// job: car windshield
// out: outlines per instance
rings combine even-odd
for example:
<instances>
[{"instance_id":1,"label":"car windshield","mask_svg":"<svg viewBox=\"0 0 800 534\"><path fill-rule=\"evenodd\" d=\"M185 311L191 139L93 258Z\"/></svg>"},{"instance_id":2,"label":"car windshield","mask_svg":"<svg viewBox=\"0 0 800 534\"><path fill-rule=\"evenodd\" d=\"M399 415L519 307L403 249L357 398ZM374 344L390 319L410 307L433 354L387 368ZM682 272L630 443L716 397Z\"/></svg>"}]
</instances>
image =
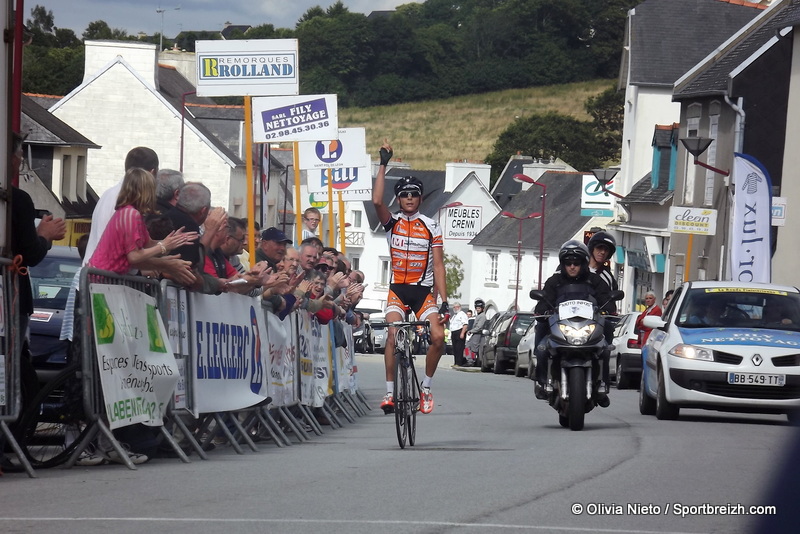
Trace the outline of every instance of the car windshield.
<instances>
[{"instance_id":1,"label":"car windshield","mask_svg":"<svg viewBox=\"0 0 800 534\"><path fill-rule=\"evenodd\" d=\"M779 290L740 288L705 288L691 290L683 301L676 322L678 326L698 328L711 327L728 327L789 330L800 331L800 295Z\"/></svg>"},{"instance_id":2,"label":"car windshield","mask_svg":"<svg viewBox=\"0 0 800 534\"><path fill-rule=\"evenodd\" d=\"M48 255L37 265L29 268L31 279L34 302L34 307L38 308L65 309L70 286L75 274L81 267L81 260L77 257L67 257L55 255Z\"/></svg>"}]
</instances>

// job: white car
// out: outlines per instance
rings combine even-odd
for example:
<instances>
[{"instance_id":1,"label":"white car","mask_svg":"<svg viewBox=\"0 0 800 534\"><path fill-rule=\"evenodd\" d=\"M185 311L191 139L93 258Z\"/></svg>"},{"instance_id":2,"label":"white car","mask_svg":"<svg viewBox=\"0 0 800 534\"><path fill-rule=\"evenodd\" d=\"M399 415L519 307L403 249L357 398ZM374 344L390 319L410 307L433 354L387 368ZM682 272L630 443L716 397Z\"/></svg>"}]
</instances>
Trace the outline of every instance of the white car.
<instances>
[{"instance_id":1,"label":"white car","mask_svg":"<svg viewBox=\"0 0 800 534\"><path fill-rule=\"evenodd\" d=\"M532 379L536 361L536 357L534 351L535 331L536 321L533 321L529 326L526 332L517 345L517 357L515 365L515 376L520 377L524 376Z\"/></svg>"},{"instance_id":2,"label":"white car","mask_svg":"<svg viewBox=\"0 0 800 534\"><path fill-rule=\"evenodd\" d=\"M650 316L644 319L643 324L653 329L642 351L644 363L639 396L640 413L655 416L659 419L677 419L681 407L740 412L771 413L785 413L792 422L800 420L800 293L796 287L750 283L698 281L684 283L673 295L673 304L664 317Z\"/></svg>"},{"instance_id":3,"label":"white car","mask_svg":"<svg viewBox=\"0 0 800 534\"><path fill-rule=\"evenodd\" d=\"M635 324L640 312L633 312L621 316L614 330L613 348L610 356L611 375L615 377L617 389L626 389L639 383L642 365L641 351L639 345L639 337L635 330Z\"/></svg>"}]
</instances>

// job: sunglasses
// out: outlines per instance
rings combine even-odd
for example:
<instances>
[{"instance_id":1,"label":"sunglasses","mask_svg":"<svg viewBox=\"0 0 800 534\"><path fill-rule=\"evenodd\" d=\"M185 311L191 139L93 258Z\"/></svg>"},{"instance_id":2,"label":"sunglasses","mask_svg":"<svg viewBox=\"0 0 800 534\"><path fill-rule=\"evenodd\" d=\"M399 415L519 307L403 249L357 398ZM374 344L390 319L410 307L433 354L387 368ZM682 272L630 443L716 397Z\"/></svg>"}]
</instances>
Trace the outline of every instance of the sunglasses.
<instances>
[{"instance_id":1,"label":"sunglasses","mask_svg":"<svg viewBox=\"0 0 800 534\"><path fill-rule=\"evenodd\" d=\"M332 268L332 267L326 264L320 264L316 266L316 270L326 273L333 269Z\"/></svg>"},{"instance_id":2,"label":"sunglasses","mask_svg":"<svg viewBox=\"0 0 800 534\"><path fill-rule=\"evenodd\" d=\"M581 262L572 260L568 261L565 261L564 264L566 266L581 266Z\"/></svg>"},{"instance_id":3,"label":"sunglasses","mask_svg":"<svg viewBox=\"0 0 800 534\"><path fill-rule=\"evenodd\" d=\"M398 195L398 198L417 198L421 196L419 192L414 192L410 191L408 192L403 192Z\"/></svg>"}]
</instances>

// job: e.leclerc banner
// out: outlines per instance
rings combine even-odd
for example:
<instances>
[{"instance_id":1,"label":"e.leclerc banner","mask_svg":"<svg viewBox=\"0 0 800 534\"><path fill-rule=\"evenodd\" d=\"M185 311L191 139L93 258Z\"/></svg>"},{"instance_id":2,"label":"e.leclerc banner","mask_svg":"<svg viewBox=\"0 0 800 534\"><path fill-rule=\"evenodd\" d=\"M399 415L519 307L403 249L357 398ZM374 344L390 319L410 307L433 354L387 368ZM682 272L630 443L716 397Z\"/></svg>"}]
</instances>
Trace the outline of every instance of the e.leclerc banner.
<instances>
[{"instance_id":1,"label":"e.leclerc banner","mask_svg":"<svg viewBox=\"0 0 800 534\"><path fill-rule=\"evenodd\" d=\"M735 281L771 283L771 220L772 186L770 177L767 171L757 159L745 154L735 153L732 175L734 190L733 224L730 242L731 279Z\"/></svg>"},{"instance_id":2,"label":"e.leclerc banner","mask_svg":"<svg viewBox=\"0 0 800 534\"><path fill-rule=\"evenodd\" d=\"M165 411L179 377L179 373L167 333L156 306L155 299L137 290L121 285L90 284L97 360L109 426L113 429L137 423L142 423L153 426L161 426Z\"/></svg>"},{"instance_id":3,"label":"e.leclerc banner","mask_svg":"<svg viewBox=\"0 0 800 534\"><path fill-rule=\"evenodd\" d=\"M267 394L267 382L269 374L267 357L269 344L262 308L258 299L236 294L206 295L190 292L191 354L195 364L194 391L194 406L199 413L208 413L243 409L263 401Z\"/></svg>"}]
</instances>

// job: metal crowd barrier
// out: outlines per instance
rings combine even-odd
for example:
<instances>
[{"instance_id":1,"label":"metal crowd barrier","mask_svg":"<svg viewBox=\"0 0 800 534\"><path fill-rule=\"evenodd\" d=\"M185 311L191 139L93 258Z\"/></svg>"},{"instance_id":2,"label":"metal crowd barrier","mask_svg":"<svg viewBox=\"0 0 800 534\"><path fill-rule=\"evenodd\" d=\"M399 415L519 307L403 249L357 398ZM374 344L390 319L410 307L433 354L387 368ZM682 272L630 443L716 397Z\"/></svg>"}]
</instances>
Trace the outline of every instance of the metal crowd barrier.
<instances>
[{"instance_id":1,"label":"metal crowd barrier","mask_svg":"<svg viewBox=\"0 0 800 534\"><path fill-rule=\"evenodd\" d=\"M17 456L20 463L30 477L35 478L35 473L7 424L16 421L22 408L22 398L20 372L21 344L24 333L20 332L18 299L19 293L17 275L12 261L6 258L0 258L0 447L4 440Z\"/></svg>"},{"instance_id":2,"label":"metal crowd barrier","mask_svg":"<svg viewBox=\"0 0 800 534\"><path fill-rule=\"evenodd\" d=\"M136 469L122 444L115 438L108 420L101 382L92 311L91 284L125 286L152 297L165 326L181 376L164 415L164 425L159 427L160 433L183 463L189 460L179 441L195 451L201 459L208 460L206 450L215 438L222 438L239 454L244 454L243 444L255 452L259 449L250 435L258 428L268 435L272 443L279 447L308 442L311 434L323 435L322 427L313 413L314 408L327 419L332 429L342 428L344 419L351 423L371 409L356 387L352 369L355 354L350 325L342 324L348 348L334 347L333 321L327 326L320 325L304 310L293 311L283 323L264 306L259 309L267 337L261 345L259 357L269 378L261 383L269 386L261 400L235 410L213 410L202 413L198 401L204 398L199 388L197 323L202 310L196 309L195 303L206 304L205 314L225 315L218 309L226 297L191 292L166 280L159 281L139 276L121 275L84 266L80 274L79 292L76 299L74 341L80 343L81 373L84 410L88 429L65 465L71 467L99 434L116 452L128 469ZM14 325L16 299L11 298L10 262L1 259L3 289L3 344L5 372L5 403L0 402L0 428L31 477L36 476L5 422L15 420L20 410L19 335ZM291 386L282 388L272 399L268 394L272 386L273 356L269 339L280 334L284 336L284 353L292 360L283 372L292 378ZM327 383L310 383L318 374L327 377ZM241 297L241 302L256 307L257 299ZM317 347L316 351L307 351L309 345ZM350 361L350 366L338 364Z\"/></svg>"}]
</instances>

